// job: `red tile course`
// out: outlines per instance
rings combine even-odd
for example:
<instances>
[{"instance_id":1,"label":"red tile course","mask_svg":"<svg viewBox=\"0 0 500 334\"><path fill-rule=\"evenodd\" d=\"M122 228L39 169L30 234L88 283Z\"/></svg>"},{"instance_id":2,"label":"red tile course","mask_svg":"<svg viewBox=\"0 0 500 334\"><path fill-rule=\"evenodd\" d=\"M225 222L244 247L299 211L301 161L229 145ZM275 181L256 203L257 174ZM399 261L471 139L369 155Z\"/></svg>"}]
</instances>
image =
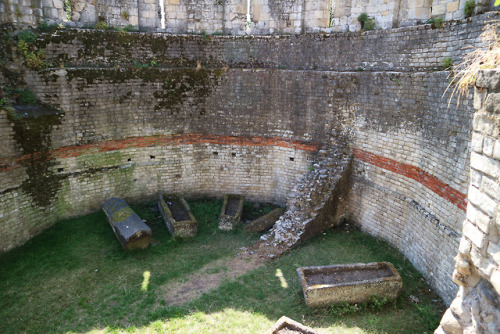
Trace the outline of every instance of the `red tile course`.
<instances>
[{"instance_id":1,"label":"red tile course","mask_svg":"<svg viewBox=\"0 0 500 334\"><path fill-rule=\"evenodd\" d=\"M393 160L361 149L356 148L352 150L355 157L360 160L376 166L410 178L418 182L443 198L452 203L465 212L467 207L466 195L451 187L418 167Z\"/></svg>"},{"instance_id":2,"label":"red tile course","mask_svg":"<svg viewBox=\"0 0 500 334\"><path fill-rule=\"evenodd\" d=\"M202 144L212 144L242 146L258 146L291 148L299 150L313 152L319 150L320 144L286 139L275 137L226 136L210 134L187 134L164 136L138 137L127 138L122 140L109 141L93 144L79 145L63 147L51 151L44 155L48 158L66 158L101 152L107 152L130 148L153 147ZM33 154L23 155L16 159L5 158L0 160L0 173L6 172L21 167L23 161L30 159L39 159L43 155L39 152Z\"/></svg>"}]
</instances>

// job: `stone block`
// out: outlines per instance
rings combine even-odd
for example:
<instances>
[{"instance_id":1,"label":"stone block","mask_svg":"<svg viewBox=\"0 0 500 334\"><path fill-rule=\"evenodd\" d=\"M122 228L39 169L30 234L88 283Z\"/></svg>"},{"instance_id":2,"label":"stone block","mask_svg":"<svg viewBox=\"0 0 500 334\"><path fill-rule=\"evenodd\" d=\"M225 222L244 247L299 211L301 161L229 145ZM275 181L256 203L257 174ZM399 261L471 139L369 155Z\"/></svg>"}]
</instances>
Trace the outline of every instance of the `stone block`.
<instances>
[{"instance_id":1,"label":"stone block","mask_svg":"<svg viewBox=\"0 0 500 334\"><path fill-rule=\"evenodd\" d=\"M481 186L480 190L488 195L495 200L500 202L500 186L499 182L492 179L488 177L484 176L482 179Z\"/></svg>"},{"instance_id":2,"label":"stone block","mask_svg":"<svg viewBox=\"0 0 500 334\"><path fill-rule=\"evenodd\" d=\"M149 246L151 235L151 230L133 210L129 206L123 199L117 198L111 198L102 205L103 210L106 215L107 219L120 243L125 250L142 249L146 248Z\"/></svg>"},{"instance_id":3,"label":"stone block","mask_svg":"<svg viewBox=\"0 0 500 334\"><path fill-rule=\"evenodd\" d=\"M469 189L468 197L471 202L478 208L485 213L491 217L493 217L496 206L496 202L487 195L483 193L473 186L470 186Z\"/></svg>"},{"instance_id":4,"label":"stone block","mask_svg":"<svg viewBox=\"0 0 500 334\"><path fill-rule=\"evenodd\" d=\"M489 93L485 103L485 109L490 113L496 114L500 114L500 93ZM498 115L495 119L497 120L497 125L498 123Z\"/></svg>"},{"instance_id":5,"label":"stone block","mask_svg":"<svg viewBox=\"0 0 500 334\"><path fill-rule=\"evenodd\" d=\"M490 242L488 246L488 247L487 251L490 257L498 264L500 264L500 245Z\"/></svg>"},{"instance_id":6,"label":"stone block","mask_svg":"<svg viewBox=\"0 0 500 334\"><path fill-rule=\"evenodd\" d=\"M480 153L482 152L484 136L481 134L477 132L474 132L472 135L471 143L471 147L473 151Z\"/></svg>"},{"instance_id":7,"label":"stone block","mask_svg":"<svg viewBox=\"0 0 500 334\"><path fill-rule=\"evenodd\" d=\"M475 89L474 96L473 105L474 109L478 110L482 108L486 99L488 95L488 90L484 88L480 88L476 87Z\"/></svg>"},{"instance_id":8,"label":"stone block","mask_svg":"<svg viewBox=\"0 0 500 334\"><path fill-rule=\"evenodd\" d=\"M475 152L471 152L471 167L484 173L494 178L498 177L500 173L500 162L492 158L479 154Z\"/></svg>"},{"instance_id":9,"label":"stone block","mask_svg":"<svg viewBox=\"0 0 500 334\"><path fill-rule=\"evenodd\" d=\"M448 309L443 316L441 320L441 325L444 330L447 334L462 334L463 330L460 324L456 318L454 316L451 310L452 309Z\"/></svg>"},{"instance_id":10,"label":"stone block","mask_svg":"<svg viewBox=\"0 0 500 334\"><path fill-rule=\"evenodd\" d=\"M489 229L491 218L484 214L480 211L477 211L477 217L476 215L475 225L482 231L486 234L490 233L489 232Z\"/></svg>"},{"instance_id":11,"label":"stone block","mask_svg":"<svg viewBox=\"0 0 500 334\"><path fill-rule=\"evenodd\" d=\"M475 113L473 121L473 129L485 135L496 137L498 136L499 132L498 126L499 120L492 116L484 113Z\"/></svg>"},{"instance_id":12,"label":"stone block","mask_svg":"<svg viewBox=\"0 0 500 334\"><path fill-rule=\"evenodd\" d=\"M316 334L318 333L311 328L303 325L285 316L283 316L275 323L271 329L271 334L283 334L287 333L306 334Z\"/></svg>"},{"instance_id":13,"label":"stone block","mask_svg":"<svg viewBox=\"0 0 500 334\"><path fill-rule=\"evenodd\" d=\"M316 267L303 267L297 268L297 273L303 290L306 303L308 307L317 307L340 303L358 303L368 301L370 297L374 296L380 298L384 298L393 299L397 298L402 287L402 280L399 274L392 264L387 262L375 262L366 264L359 263L353 264L335 265Z\"/></svg>"},{"instance_id":14,"label":"stone block","mask_svg":"<svg viewBox=\"0 0 500 334\"><path fill-rule=\"evenodd\" d=\"M477 78L475 82L476 87L486 88L490 90L499 91L500 89L500 71L498 70L483 70L479 72L478 73Z\"/></svg>"},{"instance_id":15,"label":"stone block","mask_svg":"<svg viewBox=\"0 0 500 334\"><path fill-rule=\"evenodd\" d=\"M490 278L490 282L494 288L496 292L496 293L500 295L500 272L499 270L495 270L491 276Z\"/></svg>"},{"instance_id":16,"label":"stone block","mask_svg":"<svg viewBox=\"0 0 500 334\"><path fill-rule=\"evenodd\" d=\"M463 233L463 235L469 239L475 245L480 249L482 249L485 245L485 234L478 229L478 228L468 221L464 224Z\"/></svg>"},{"instance_id":17,"label":"stone block","mask_svg":"<svg viewBox=\"0 0 500 334\"><path fill-rule=\"evenodd\" d=\"M493 156L494 159L499 160L500 160L500 140L497 139L495 142L492 156Z\"/></svg>"},{"instance_id":18,"label":"stone block","mask_svg":"<svg viewBox=\"0 0 500 334\"><path fill-rule=\"evenodd\" d=\"M441 16L445 14L446 12L446 7L443 5L434 5L430 8L432 8L432 17Z\"/></svg>"},{"instance_id":19,"label":"stone block","mask_svg":"<svg viewBox=\"0 0 500 334\"><path fill-rule=\"evenodd\" d=\"M245 228L245 232L250 233L262 232L272 227L274 224L285 211L285 208L276 208L270 212L256 219L248 224Z\"/></svg>"},{"instance_id":20,"label":"stone block","mask_svg":"<svg viewBox=\"0 0 500 334\"><path fill-rule=\"evenodd\" d=\"M446 11L449 13L455 12L458 11L459 7L459 1L454 1L452 2L448 2L446 7Z\"/></svg>"}]
</instances>

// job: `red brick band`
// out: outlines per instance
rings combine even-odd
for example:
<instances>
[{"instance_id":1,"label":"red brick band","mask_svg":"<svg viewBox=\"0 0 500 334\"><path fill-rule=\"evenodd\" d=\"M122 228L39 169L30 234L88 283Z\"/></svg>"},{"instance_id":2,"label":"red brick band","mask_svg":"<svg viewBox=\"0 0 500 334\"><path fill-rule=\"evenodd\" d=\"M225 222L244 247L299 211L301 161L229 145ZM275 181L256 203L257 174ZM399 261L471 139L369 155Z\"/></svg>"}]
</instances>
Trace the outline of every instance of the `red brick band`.
<instances>
[{"instance_id":1,"label":"red brick band","mask_svg":"<svg viewBox=\"0 0 500 334\"><path fill-rule=\"evenodd\" d=\"M418 167L400 162L356 148L352 150L355 157L360 160L376 166L410 178L418 182L443 198L452 203L465 212L467 207L466 195L451 187Z\"/></svg>"},{"instance_id":2,"label":"red brick band","mask_svg":"<svg viewBox=\"0 0 500 334\"><path fill-rule=\"evenodd\" d=\"M148 147L186 145L201 144L212 144L242 146L270 146L288 148L312 152L319 150L320 144L273 137L230 136L207 134L184 134L165 136L133 137L121 140L108 141L94 144L71 146L64 147L50 151L47 155L47 159L52 158L66 158L101 152L114 151L123 149ZM15 159L8 159L0 160L0 173L8 171L20 167L23 161L34 158L41 158L41 153L27 154Z\"/></svg>"}]
</instances>

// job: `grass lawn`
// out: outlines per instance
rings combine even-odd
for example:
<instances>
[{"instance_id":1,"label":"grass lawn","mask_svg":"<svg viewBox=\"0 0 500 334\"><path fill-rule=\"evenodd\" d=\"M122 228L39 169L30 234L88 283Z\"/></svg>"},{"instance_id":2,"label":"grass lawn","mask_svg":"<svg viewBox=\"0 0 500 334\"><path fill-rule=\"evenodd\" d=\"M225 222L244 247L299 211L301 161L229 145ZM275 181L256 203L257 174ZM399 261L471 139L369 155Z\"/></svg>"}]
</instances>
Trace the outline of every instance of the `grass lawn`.
<instances>
[{"instance_id":1,"label":"grass lawn","mask_svg":"<svg viewBox=\"0 0 500 334\"><path fill-rule=\"evenodd\" d=\"M336 228L311 240L280 258L255 269L233 281L223 281L219 288L181 306L169 306L164 302L168 292L165 288L168 282L187 280L190 274L217 260L233 257L241 247L252 245L260 235L246 235L241 231L225 233L217 230L218 217L223 202L216 200L189 201L192 211L199 223L199 233L195 238L188 240L172 239L150 203L134 205L133 209L152 227L154 242L147 250L125 253L116 239L102 212L60 222L21 247L0 256L0 333L234 333L261 333L267 331L283 314L322 333L431 333L437 326L445 307L409 262L392 247L358 231ZM312 310L306 307L296 272L297 267L304 266L373 261L388 261L394 264L402 276L404 284L402 295L395 301L381 306L377 304L333 307ZM246 205L246 213L254 210L264 212L269 210ZM416 304L410 300L410 295L417 297L422 302ZM224 271L231 268L215 268Z\"/></svg>"}]
</instances>

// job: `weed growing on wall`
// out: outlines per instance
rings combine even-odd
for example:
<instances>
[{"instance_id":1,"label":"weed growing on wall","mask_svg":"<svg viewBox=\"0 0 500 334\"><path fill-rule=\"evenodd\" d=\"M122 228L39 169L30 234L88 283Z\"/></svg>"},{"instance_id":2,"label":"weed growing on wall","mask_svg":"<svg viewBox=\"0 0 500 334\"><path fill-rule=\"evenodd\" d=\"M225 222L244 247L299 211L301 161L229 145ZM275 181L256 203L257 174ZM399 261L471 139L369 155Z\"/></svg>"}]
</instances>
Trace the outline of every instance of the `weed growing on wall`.
<instances>
[{"instance_id":1,"label":"weed growing on wall","mask_svg":"<svg viewBox=\"0 0 500 334\"><path fill-rule=\"evenodd\" d=\"M361 26L362 31L366 31L373 30L375 27L375 18L373 17L368 16L368 14L366 13L361 13L358 17L357 19Z\"/></svg>"},{"instance_id":2,"label":"weed growing on wall","mask_svg":"<svg viewBox=\"0 0 500 334\"><path fill-rule=\"evenodd\" d=\"M453 61L451 57L445 57L442 61L441 63L444 69L447 70L452 68L453 66Z\"/></svg>"},{"instance_id":3,"label":"weed growing on wall","mask_svg":"<svg viewBox=\"0 0 500 334\"><path fill-rule=\"evenodd\" d=\"M97 29L104 30L109 29L108 25L103 21L101 21L97 23L95 28Z\"/></svg>"},{"instance_id":4,"label":"weed growing on wall","mask_svg":"<svg viewBox=\"0 0 500 334\"><path fill-rule=\"evenodd\" d=\"M23 14L19 7L19 6L16 5L15 8L15 12L14 12L16 17L19 19L22 18Z\"/></svg>"},{"instance_id":5,"label":"weed growing on wall","mask_svg":"<svg viewBox=\"0 0 500 334\"><path fill-rule=\"evenodd\" d=\"M47 67L48 65L45 61L45 51L42 49L35 49L34 43L38 35L29 30L24 30L19 33L17 37L18 41L17 47L18 51L25 59L25 65L29 68L33 70L38 70Z\"/></svg>"},{"instance_id":6,"label":"weed growing on wall","mask_svg":"<svg viewBox=\"0 0 500 334\"><path fill-rule=\"evenodd\" d=\"M124 20L128 20L130 15L129 15L128 11L125 10L121 12L121 16Z\"/></svg>"},{"instance_id":7,"label":"weed growing on wall","mask_svg":"<svg viewBox=\"0 0 500 334\"><path fill-rule=\"evenodd\" d=\"M432 29L441 28L444 26L444 19L441 17L437 18L432 18L426 21L425 23L427 24L431 24Z\"/></svg>"},{"instance_id":8,"label":"weed growing on wall","mask_svg":"<svg viewBox=\"0 0 500 334\"><path fill-rule=\"evenodd\" d=\"M476 5L475 0L467 0L464 7L464 13L466 17L469 17L473 15L474 14Z\"/></svg>"},{"instance_id":9,"label":"weed growing on wall","mask_svg":"<svg viewBox=\"0 0 500 334\"><path fill-rule=\"evenodd\" d=\"M500 20L496 20L487 25L481 35L481 39L487 43L487 48L476 49L465 56L464 61L456 66L452 74L452 80L447 90L453 87L449 102L452 98L455 94L458 94L457 104L458 104L462 95L467 95L469 92L469 87L474 84L479 71L485 69L492 69L497 68L500 64L500 36L498 31L500 24ZM498 5L500 5L500 0L497 0Z\"/></svg>"},{"instance_id":10,"label":"weed growing on wall","mask_svg":"<svg viewBox=\"0 0 500 334\"><path fill-rule=\"evenodd\" d=\"M72 17L72 11L71 4L69 0L65 0L64 3L64 9L66 17L68 21L71 21Z\"/></svg>"},{"instance_id":11,"label":"weed growing on wall","mask_svg":"<svg viewBox=\"0 0 500 334\"><path fill-rule=\"evenodd\" d=\"M51 24L50 24L46 21L42 21L39 25L38 27L39 31L47 33L53 32L57 30L59 26L56 24L55 23Z\"/></svg>"}]
</instances>

